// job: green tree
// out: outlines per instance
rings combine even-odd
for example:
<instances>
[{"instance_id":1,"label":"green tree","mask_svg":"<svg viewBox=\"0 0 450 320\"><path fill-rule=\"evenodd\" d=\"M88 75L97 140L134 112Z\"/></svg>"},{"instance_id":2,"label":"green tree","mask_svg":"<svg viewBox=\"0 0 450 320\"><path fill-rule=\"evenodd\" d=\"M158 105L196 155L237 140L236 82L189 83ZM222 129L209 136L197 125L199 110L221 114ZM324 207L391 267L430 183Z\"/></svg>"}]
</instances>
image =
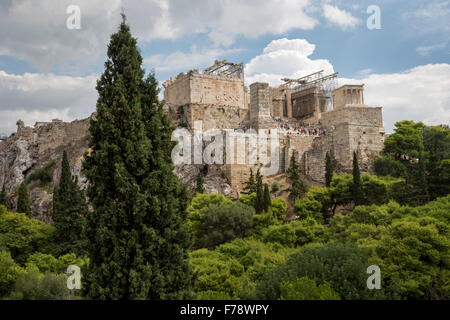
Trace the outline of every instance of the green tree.
<instances>
[{"instance_id":1,"label":"green tree","mask_svg":"<svg viewBox=\"0 0 450 320\"><path fill-rule=\"evenodd\" d=\"M287 170L286 174L291 183L291 188L288 190L290 191L289 198L291 201L295 201L298 197L299 198L306 193L306 187L300 176L300 168L297 162L295 157L295 153L293 153L290 160L290 165L288 169Z\"/></svg>"},{"instance_id":2,"label":"green tree","mask_svg":"<svg viewBox=\"0 0 450 320\"><path fill-rule=\"evenodd\" d=\"M61 166L61 177L58 185L54 190L52 218L56 229L55 236L55 244L57 242L56 255L62 255L70 252L74 252L79 255L85 253L85 243L83 243L82 234L84 222L84 218L87 212L87 206L84 192L78 186L78 179L72 175L66 151L64 151Z\"/></svg>"},{"instance_id":3,"label":"green tree","mask_svg":"<svg viewBox=\"0 0 450 320\"><path fill-rule=\"evenodd\" d=\"M333 165L331 157L329 153L330 152L327 152L325 162L326 160L325 171L325 177L326 187L330 187L331 182L333 177Z\"/></svg>"},{"instance_id":4,"label":"green tree","mask_svg":"<svg viewBox=\"0 0 450 320\"><path fill-rule=\"evenodd\" d=\"M325 282L317 287L315 281L311 280L306 277L302 277L295 281L287 282L282 283L280 290L281 294L281 300L340 300L340 296L332 289L329 283Z\"/></svg>"},{"instance_id":5,"label":"green tree","mask_svg":"<svg viewBox=\"0 0 450 320\"><path fill-rule=\"evenodd\" d=\"M4 205L6 208L7 204L7 197L5 188L5 184L4 182L1 193L0 194L0 205Z\"/></svg>"},{"instance_id":6,"label":"green tree","mask_svg":"<svg viewBox=\"0 0 450 320\"><path fill-rule=\"evenodd\" d=\"M425 149L426 166L428 185L428 189L430 198L433 199L440 196L444 196L450 193L450 185L443 175L440 166L442 162L450 159L450 129L446 126L434 126L430 127L425 127L422 131L424 149Z\"/></svg>"},{"instance_id":7,"label":"green tree","mask_svg":"<svg viewBox=\"0 0 450 320\"><path fill-rule=\"evenodd\" d=\"M421 130L424 126L421 122L417 123L412 121L406 120L395 123L395 133L390 135L386 139L384 145L384 153L392 155L395 160L400 160L407 161L411 158L418 158L420 151L423 151L423 140Z\"/></svg>"},{"instance_id":8,"label":"green tree","mask_svg":"<svg viewBox=\"0 0 450 320\"><path fill-rule=\"evenodd\" d=\"M353 183L352 188L353 200L356 206L363 202L363 195L361 181L360 172L356 152L354 152L353 155Z\"/></svg>"},{"instance_id":9,"label":"green tree","mask_svg":"<svg viewBox=\"0 0 450 320\"><path fill-rule=\"evenodd\" d=\"M197 176L197 179L195 192L200 194L205 193L205 189L203 183L204 183L203 178L203 176L201 172L199 172Z\"/></svg>"},{"instance_id":10,"label":"green tree","mask_svg":"<svg viewBox=\"0 0 450 320\"><path fill-rule=\"evenodd\" d=\"M264 195L263 186L262 177L260 173L260 170L258 169L256 177L256 195L255 210L257 214L260 214L264 209Z\"/></svg>"},{"instance_id":11,"label":"green tree","mask_svg":"<svg viewBox=\"0 0 450 320\"><path fill-rule=\"evenodd\" d=\"M220 244L231 241L236 237L243 238L249 235L252 222L252 217L254 213L254 209L241 203L237 202L236 203L216 205L212 205L204 209L201 232L195 236L199 239L199 245L203 247L214 247Z\"/></svg>"},{"instance_id":12,"label":"green tree","mask_svg":"<svg viewBox=\"0 0 450 320\"><path fill-rule=\"evenodd\" d=\"M271 207L271 200L270 193L269 189L268 184L264 184L264 188L263 203L263 210L266 212L268 212L270 207Z\"/></svg>"},{"instance_id":13,"label":"green tree","mask_svg":"<svg viewBox=\"0 0 450 320\"><path fill-rule=\"evenodd\" d=\"M84 277L84 292L90 299L182 299L190 296L193 276L186 254L192 243L186 222L188 198L188 192L172 171L171 152L174 144L171 140L172 127L158 98L158 86L153 73L144 80L144 71L141 67L143 60L124 16L118 32L112 35L108 49L104 72L97 84L98 98L96 115L90 122L90 153L86 154L83 166L85 175L89 182L87 193L94 210L87 215L86 235L89 242L88 248L90 263Z\"/></svg>"},{"instance_id":14,"label":"green tree","mask_svg":"<svg viewBox=\"0 0 450 320\"><path fill-rule=\"evenodd\" d=\"M27 189L27 186L25 182L21 182L18 193L17 210L17 212L24 213L28 216L30 217L31 215L31 205Z\"/></svg>"},{"instance_id":15,"label":"green tree","mask_svg":"<svg viewBox=\"0 0 450 320\"><path fill-rule=\"evenodd\" d=\"M4 297L10 293L17 279L20 275L22 271L22 268L14 262L9 252L0 250L0 298Z\"/></svg>"},{"instance_id":16,"label":"green tree","mask_svg":"<svg viewBox=\"0 0 450 320\"><path fill-rule=\"evenodd\" d=\"M328 282L333 290L339 294L343 299L367 299L381 293L372 292L366 287L367 276L366 271L368 264L368 256L354 244L348 243L344 244L340 243L330 243L320 246L309 246L299 249L289 257L284 265L281 265L267 271L258 283L256 290L258 299L280 299L281 293L282 283L294 281L302 277L307 277L317 283L321 283Z\"/></svg>"},{"instance_id":17,"label":"green tree","mask_svg":"<svg viewBox=\"0 0 450 320\"><path fill-rule=\"evenodd\" d=\"M256 184L255 179L253 173L253 171L250 167L250 174L249 179L246 183L243 189L246 192L241 192L245 194L250 194L256 192L257 192Z\"/></svg>"},{"instance_id":18,"label":"green tree","mask_svg":"<svg viewBox=\"0 0 450 320\"><path fill-rule=\"evenodd\" d=\"M15 261L20 264L24 264L29 256L36 251L47 253L51 252L53 248L53 238L54 228L52 225L44 223L34 218L30 218L23 213L14 213L7 211L5 207L0 206L0 250L4 249L8 250Z\"/></svg>"}]
</instances>

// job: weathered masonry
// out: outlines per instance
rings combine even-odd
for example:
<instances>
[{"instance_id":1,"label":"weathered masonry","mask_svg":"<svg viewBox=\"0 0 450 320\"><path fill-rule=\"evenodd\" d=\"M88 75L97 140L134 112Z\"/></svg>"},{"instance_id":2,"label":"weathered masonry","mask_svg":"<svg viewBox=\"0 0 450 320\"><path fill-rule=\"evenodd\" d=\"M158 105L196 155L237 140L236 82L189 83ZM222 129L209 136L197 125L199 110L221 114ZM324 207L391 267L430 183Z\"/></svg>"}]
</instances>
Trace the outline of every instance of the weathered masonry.
<instances>
[{"instance_id":1,"label":"weathered masonry","mask_svg":"<svg viewBox=\"0 0 450 320\"><path fill-rule=\"evenodd\" d=\"M362 171L372 171L371 165L383 147L384 133L382 118L382 108L367 106L364 102L364 85L345 85L337 88L337 73L326 75L321 71L296 79L281 79L285 82L280 87L270 87L268 83L252 83L248 89L245 85L242 64L235 64L224 61L216 61L216 63L202 72L195 69L164 82L164 96L167 110L175 125L183 126L192 131L194 121L199 120L203 121L203 130L214 129L262 129L267 130L278 129L280 146L279 150L280 164L279 172L284 172L289 164L289 159L293 152L301 164L303 172L314 181L324 182L324 161L327 151L333 156L337 170L350 172L352 168L352 154L356 151ZM221 165L221 169L234 189L247 179L250 165L233 163Z\"/></svg>"}]
</instances>

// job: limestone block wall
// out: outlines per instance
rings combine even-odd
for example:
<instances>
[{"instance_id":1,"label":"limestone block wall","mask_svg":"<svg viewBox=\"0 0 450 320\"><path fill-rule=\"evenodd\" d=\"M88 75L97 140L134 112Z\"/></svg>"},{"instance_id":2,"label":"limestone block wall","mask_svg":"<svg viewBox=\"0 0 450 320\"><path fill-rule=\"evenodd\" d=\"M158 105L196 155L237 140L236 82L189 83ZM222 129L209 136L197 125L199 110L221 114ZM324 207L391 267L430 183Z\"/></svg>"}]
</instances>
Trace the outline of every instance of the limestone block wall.
<instances>
[{"instance_id":1,"label":"limestone block wall","mask_svg":"<svg viewBox=\"0 0 450 320\"><path fill-rule=\"evenodd\" d=\"M220 76L199 74L200 73L192 73L190 76L190 82L191 96L190 103L207 104L215 104L223 106L235 106L241 108L246 108L246 99L245 88L243 80L238 78L232 78Z\"/></svg>"},{"instance_id":2,"label":"limestone block wall","mask_svg":"<svg viewBox=\"0 0 450 320\"><path fill-rule=\"evenodd\" d=\"M270 89L268 83L262 83L258 82L250 85L250 115L249 113L250 121L249 120L250 126L256 129L270 128L274 127L273 122L271 115L271 100Z\"/></svg>"},{"instance_id":3,"label":"limestone block wall","mask_svg":"<svg viewBox=\"0 0 450 320\"><path fill-rule=\"evenodd\" d=\"M165 89L164 92L164 99L167 103L175 106L179 106L189 104L191 101L190 76L183 73L178 75L176 79L172 79L165 82L163 85Z\"/></svg>"},{"instance_id":4,"label":"limestone block wall","mask_svg":"<svg viewBox=\"0 0 450 320\"><path fill-rule=\"evenodd\" d=\"M383 127L382 116L382 107L371 107L363 105L352 105L347 107L322 113L321 122L324 126L330 127L339 123L349 123L357 125L363 125L372 126Z\"/></svg>"},{"instance_id":5,"label":"limestone block wall","mask_svg":"<svg viewBox=\"0 0 450 320\"><path fill-rule=\"evenodd\" d=\"M268 83L262 83L258 82L250 85L250 120L259 116L270 116L270 91Z\"/></svg>"},{"instance_id":6,"label":"limestone block wall","mask_svg":"<svg viewBox=\"0 0 450 320\"><path fill-rule=\"evenodd\" d=\"M230 77L206 74L202 74L195 70L191 70L188 74L180 73L177 78L166 81L163 85L165 89L164 92L164 98L167 103L176 106L182 106L190 103L229 106L233 106L241 108L248 108L248 97L243 79L234 77Z\"/></svg>"},{"instance_id":7,"label":"limestone block wall","mask_svg":"<svg viewBox=\"0 0 450 320\"><path fill-rule=\"evenodd\" d=\"M234 129L238 128L239 124L248 121L248 109L245 109L234 106L199 104L189 104L178 108L178 116L184 117L184 121L186 121L189 129L193 128L194 121L202 120L203 130L216 129Z\"/></svg>"}]
</instances>

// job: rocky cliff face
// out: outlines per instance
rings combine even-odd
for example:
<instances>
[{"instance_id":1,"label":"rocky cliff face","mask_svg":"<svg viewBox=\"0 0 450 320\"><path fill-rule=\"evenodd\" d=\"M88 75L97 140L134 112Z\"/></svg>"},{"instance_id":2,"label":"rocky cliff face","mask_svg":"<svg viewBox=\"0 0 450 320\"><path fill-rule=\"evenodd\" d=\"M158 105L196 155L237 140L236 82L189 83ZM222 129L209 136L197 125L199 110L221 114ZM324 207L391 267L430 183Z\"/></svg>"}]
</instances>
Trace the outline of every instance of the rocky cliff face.
<instances>
[{"instance_id":1,"label":"rocky cliff face","mask_svg":"<svg viewBox=\"0 0 450 320\"><path fill-rule=\"evenodd\" d=\"M17 132L12 134L7 140L0 142L0 190L4 183L8 196L8 203L11 210L16 208L18 186L24 181L26 175L54 161L55 165L51 171L52 181L47 185L43 186L36 183L30 183L28 187L33 213L38 219L47 222L51 222L53 190L60 178L62 152L67 151L72 173L78 177L80 187L86 188L87 182L81 173L83 155L88 150L89 136L88 130L90 118L82 120L78 120L68 123L57 120L47 123L36 123L34 127L25 127L22 121L17 122L18 127ZM175 167L175 172L183 182L191 189L195 188L197 175L200 169L204 174L204 186L207 191L230 194L232 190L220 168L216 166L205 167L192 165Z\"/></svg>"},{"instance_id":2,"label":"rocky cliff face","mask_svg":"<svg viewBox=\"0 0 450 320\"><path fill-rule=\"evenodd\" d=\"M84 187L87 181L80 175L82 157L88 146L88 134L89 118L68 123L57 120L47 123L38 123L33 127L25 127L22 121L17 122L18 127L17 132L12 134L8 139L0 143L0 187L4 184L8 195L9 207L13 209L16 207L18 185L24 181L26 175L54 161L55 165L51 171L52 180L48 185L44 186L34 183L29 184L29 193L34 215L39 219L46 222L51 222L52 198L53 187L59 182L60 168L63 151L67 151L73 173L79 177L80 186Z\"/></svg>"}]
</instances>

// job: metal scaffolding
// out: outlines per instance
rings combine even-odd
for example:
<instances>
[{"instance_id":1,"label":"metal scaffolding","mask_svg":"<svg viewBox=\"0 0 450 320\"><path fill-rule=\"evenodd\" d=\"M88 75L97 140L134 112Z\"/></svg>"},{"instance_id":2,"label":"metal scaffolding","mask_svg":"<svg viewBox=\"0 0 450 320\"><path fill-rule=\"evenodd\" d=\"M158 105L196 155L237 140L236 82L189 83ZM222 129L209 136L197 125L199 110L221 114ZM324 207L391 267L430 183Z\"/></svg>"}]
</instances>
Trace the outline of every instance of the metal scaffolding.
<instances>
[{"instance_id":1,"label":"metal scaffolding","mask_svg":"<svg viewBox=\"0 0 450 320\"><path fill-rule=\"evenodd\" d=\"M244 73L243 70L244 70L243 63L236 64L234 63L228 62L225 60L216 60L214 64L214 65L211 66L203 70L203 73L206 74L216 75L230 77L235 77L242 78Z\"/></svg>"},{"instance_id":2,"label":"metal scaffolding","mask_svg":"<svg viewBox=\"0 0 450 320\"><path fill-rule=\"evenodd\" d=\"M291 79L285 78L281 79L285 83L282 85L289 87L295 92L303 91L309 89L316 87L321 96L327 99L327 110L331 110L332 102L332 91L338 87L337 76L338 72L333 73L328 75L323 75L324 69L319 71L297 79Z\"/></svg>"}]
</instances>

